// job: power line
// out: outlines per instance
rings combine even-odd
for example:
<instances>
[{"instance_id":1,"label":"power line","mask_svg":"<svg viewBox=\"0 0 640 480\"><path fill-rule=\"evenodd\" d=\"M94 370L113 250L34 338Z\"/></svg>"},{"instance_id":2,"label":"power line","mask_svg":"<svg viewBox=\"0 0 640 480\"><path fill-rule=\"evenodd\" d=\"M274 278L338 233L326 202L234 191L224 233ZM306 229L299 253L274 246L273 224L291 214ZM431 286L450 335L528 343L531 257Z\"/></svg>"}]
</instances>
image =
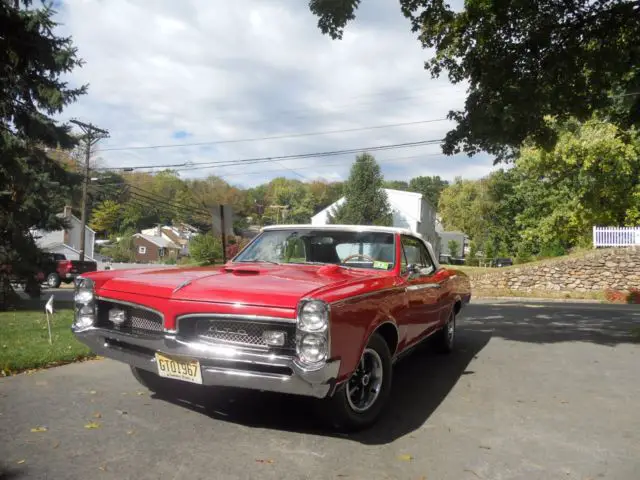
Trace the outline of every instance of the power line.
<instances>
[{"instance_id":1,"label":"power line","mask_svg":"<svg viewBox=\"0 0 640 480\"><path fill-rule=\"evenodd\" d=\"M381 166L394 161L435 156L442 156L445 154L439 153L424 153L426 154L408 156L387 158L388 159L376 159L377 163ZM263 174L270 172L278 171L283 172L290 169L275 170L263 170L247 172L239 172L224 174L217 173L216 176L223 178L234 176L254 175ZM328 167L344 165L344 161L339 163L324 163L320 165L316 165L303 167L296 167L296 170L301 170L320 169ZM311 182L315 179L305 178Z\"/></svg>"},{"instance_id":2,"label":"power line","mask_svg":"<svg viewBox=\"0 0 640 480\"><path fill-rule=\"evenodd\" d=\"M246 143L291 138L318 136L361 131L391 128L414 125L445 121L449 121L449 118L442 118L416 121L354 128L312 132L259 137L239 139L202 142L197 142L177 144L166 144L132 147L117 147L100 149L103 151L117 151L140 150L171 148L218 145L223 144Z\"/></svg>"},{"instance_id":3,"label":"power line","mask_svg":"<svg viewBox=\"0 0 640 480\"><path fill-rule=\"evenodd\" d=\"M197 213L203 215L208 215L211 213L203 208L195 206L190 206L177 202L172 202L165 197L149 192L134 185L127 184L126 182L114 182L116 183L100 184L99 187L104 187L114 185L122 185L135 191L129 190L128 192L131 197L137 200L142 201L154 202L170 208L172 208L184 211L188 213ZM149 194L145 195L134 190L140 190Z\"/></svg>"},{"instance_id":4,"label":"power line","mask_svg":"<svg viewBox=\"0 0 640 480\"><path fill-rule=\"evenodd\" d=\"M95 170L120 171L129 171L145 169L186 167L179 170L195 170L212 166L217 166L242 165L269 162L277 160L302 159L334 156L358 153L365 151L369 152L390 150L401 148L409 148L440 143L443 139L433 139L420 141L365 147L319 152L312 152L300 154L248 158L244 159L203 162L185 162L178 164L146 165L123 167L116 167L100 168Z\"/></svg>"}]
</instances>

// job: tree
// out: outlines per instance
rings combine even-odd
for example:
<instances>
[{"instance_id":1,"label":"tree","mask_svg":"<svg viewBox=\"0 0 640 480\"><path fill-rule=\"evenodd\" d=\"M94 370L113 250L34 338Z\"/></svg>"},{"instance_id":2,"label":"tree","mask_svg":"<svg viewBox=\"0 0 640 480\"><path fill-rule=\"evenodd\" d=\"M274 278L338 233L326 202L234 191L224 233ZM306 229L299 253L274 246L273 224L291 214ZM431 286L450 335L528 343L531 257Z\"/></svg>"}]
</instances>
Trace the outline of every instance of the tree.
<instances>
[{"instance_id":1,"label":"tree","mask_svg":"<svg viewBox=\"0 0 640 480\"><path fill-rule=\"evenodd\" d=\"M198 235L191 240L189 247L190 256L197 262L203 265L213 264L222 259L222 244L220 238L210 233Z\"/></svg>"},{"instance_id":2,"label":"tree","mask_svg":"<svg viewBox=\"0 0 640 480\"><path fill-rule=\"evenodd\" d=\"M477 266L478 264L478 257L477 259L478 249L477 244L475 241L471 241L469 245L469 253L468 255L465 263L470 266Z\"/></svg>"},{"instance_id":3,"label":"tree","mask_svg":"<svg viewBox=\"0 0 640 480\"><path fill-rule=\"evenodd\" d=\"M57 37L53 34L56 25L52 18L55 13L50 6L33 7L30 0L16 1L0 0L0 23L2 30L0 37L0 64L3 68L0 80L0 180L0 264L4 273L0 277L0 308L6 308L6 295L10 290L5 271L10 270L21 277L31 279L37 268L39 252L30 229L49 230L64 227L63 221L55 215L61 211L74 183L80 180L47 154L47 149L70 149L78 142L70 133L70 126L56 121L51 117L62 112L63 108L86 92L86 87L71 88L59 77L82 65L70 38Z\"/></svg>"},{"instance_id":4,"label":"tree","mask_svg":"<svg viewBox=\"0 0 640 480\"><path fill-rule=\"evenodd\" d=\"M344 202L330 214L330 222L341 224L376 225L391 225L393 218L386 194L383 189L384 182L379 166L372 155L365 153L357 156L350 172L350 176L344 186Z\"/></svg>"},{"instance_id":5,"label":"tree","mask_svg":"<svg viewBox=\"0 0 640 480\"><path fill-rule=\"evenodd\" d=\"M388 181L384 181L384 188L405 191L409 191L409 185L406 181L394 180L390 180Z\"/></svg>"},{"instance_id":6,"label":"tree","mask_svg":"<svg viewBox=\"0 0 640 480\"><path fill-rule=\"evenodd\" d=\"M439 209L445 229L464 232L477 242L482 243L488 238L491 214L493 203L489 195L486 179L478 180L463 180L457 177L454 182L442 192L439 202Z\"/></svg>"},{"instance_id":7,"label":"tree","mask_svg":"<svg viewBox=\"0 0 640 480\"><path fill-rule=\"evenodd\" d=\"M460 244L455 240L449 240L448 245L449 255L453 258L457 258L459 255Z\"/></svg>"},{"instance_id":8,"label":"tree","mask_svg":"<svg viewBox=\"0 0 640 480\"><path fill-rule=\"evenodd\" d=\"M622 131L612 124L596 120L581 124L571 121L560 124L553 122L553 127L557 130L558 142L552 150L548 151L531 144L525 144L513 170L521 177L515 190L524 208L516 217L516 222L521 231L522 237L534 245L535 251L546 250L556 252L580 245L590 245L592 226L597 225L625 225L639 206L638 197L633 194L640 190L640 137L636 131Z\"/></svg>"},{"instance_id":9,"label":"tree","mask_svg":"<svg viewBox=\"0 0 640 480\"><path fill-rule=\"evenodd\" d=\"M409 183L409 190L417 193L421 193L426 200L435 208L437 208L441 192L450 184L446 180L442 180L439 176L419 176L411 179Z\"/></svg>"},{"instance_id":10,"label":"tree","mask_svg":"<svg viewBox=\"0 0 640 480\"><path fill-rule=\"evenodd\" d=\"M539 0L534 2L469 0L456 12L443 0L400 0L401 12L410 20L412 30L431 54L424 67L436 78L445 72L452 83L466 82L469 86L464 110L450 112L449 116L458 123L446 136L442 151L449 155L463 150L471 155L484 149L502 159L511 157L525 140L532 139L538 145L549 148L556 142L556 133L545 121L546 116L575 117L582 121L590 119L594 111L602 111L617 125L624 128L640 124L640 73L638 66L640 27L640 2L623 0ZM347 23L355 18L355 11L361 1L310 0L310 9L317 17L320 30L335 39L340 38Z\"/></svg>"},{"instance_id":11,"label":"tree","mask_svg":"<svg viewBox=\"0 0 640 480\"><path fill-rule=\"evenodd\" d=\"M102 233L115 233L118 229L121 217L122 206L116 202L111 200L106 200L100 204L92 211L90 227L97 232Z\"/></svg>"}]
</instances>

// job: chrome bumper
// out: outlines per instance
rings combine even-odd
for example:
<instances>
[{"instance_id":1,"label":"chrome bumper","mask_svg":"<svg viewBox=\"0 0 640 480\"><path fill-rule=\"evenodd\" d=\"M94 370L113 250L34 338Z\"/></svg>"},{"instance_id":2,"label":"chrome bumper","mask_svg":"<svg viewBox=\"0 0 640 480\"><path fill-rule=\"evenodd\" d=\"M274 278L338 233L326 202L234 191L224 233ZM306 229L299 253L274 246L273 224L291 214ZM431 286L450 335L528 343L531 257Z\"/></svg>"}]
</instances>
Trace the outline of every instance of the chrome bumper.
<instances>
[{"instance_id":1,"label":"chrome bumper","mask_svg":"<svg viewBox=\"0 0 640 480\"><path fill-rule=\"evenodd\" d=\"M211 386L227 386L323 398L333 394L340 364L339 360L329 361L321 368L313 370L308 369L298 363L294 357L251 351L227 345L213 345L201 342L186 341L171 334L159 334L153 337L143 337L101 328L91 327L83 330L73 329L76 338L90 348L96 354L129 364L135 367L157 373L156 352L171 355L196 359L200 362L203 384Z\"/></svg>"}]
</instances>

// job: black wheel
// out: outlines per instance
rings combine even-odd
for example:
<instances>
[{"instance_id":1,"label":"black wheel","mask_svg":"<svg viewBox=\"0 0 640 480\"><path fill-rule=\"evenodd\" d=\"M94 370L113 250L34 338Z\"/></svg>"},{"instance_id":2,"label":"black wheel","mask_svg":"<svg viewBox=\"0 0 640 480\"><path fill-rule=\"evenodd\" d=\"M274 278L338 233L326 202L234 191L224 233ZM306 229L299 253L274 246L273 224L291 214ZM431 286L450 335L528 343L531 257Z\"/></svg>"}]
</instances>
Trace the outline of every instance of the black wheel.
<instances>
[{"instance_id":1,"label":"black wheel","mask_svg":"<svg viewBox=\"0 0 640 480\"><path fill-rule=\"evenodd\" d=\"M172 385L177 381L170 379L164 378L152 372L146 370L131 366L131 370L133 375L140 384L152 392L159 394L166 394L170 392Z\"/></svg>"},{"instance_id":2,"label":"black wheel","mask_svg":"<svg viewBox=\"0 0 640 480\"><path fill-rule=\"evenodd\" d=\"M382 336L376 333L371 338L363 353L359 363L349 380L344 383L329 400L331 409L329 413L333 424L339 429L353 431L365 428L373 424L379 417L389 397L392 380L392 367L390 349Z\"/></svg>"},{"instance_id":3,"label":"black wheel","mask_svg":"<svg viewBox=\"0 0 640 480\"><path fill-rule=\"evenodd\" d=\"M61 282L60 276L56 273L51 273L47 276L46 283L50 288L57 288L60 286Z\"/></svg>"},{"instance_id":4,"label":"black wheel","mask_svg":"<svg viewBox=\"0 0 640 480\"><path fill-rule=\"evenodd\" d=\"M436 342L436 347L440 353L450 353L453 351L455 343L456 321L455 308L453 308L447 321L444 327L437 333Z\"/></svg>"}]
</instances>

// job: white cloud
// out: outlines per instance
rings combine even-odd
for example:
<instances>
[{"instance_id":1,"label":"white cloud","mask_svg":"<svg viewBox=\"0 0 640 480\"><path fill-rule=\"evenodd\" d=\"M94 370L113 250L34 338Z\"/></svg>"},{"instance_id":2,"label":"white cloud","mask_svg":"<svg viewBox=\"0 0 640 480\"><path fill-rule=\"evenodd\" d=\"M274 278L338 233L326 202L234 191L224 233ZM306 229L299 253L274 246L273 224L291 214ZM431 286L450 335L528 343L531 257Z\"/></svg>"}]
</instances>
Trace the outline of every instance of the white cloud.
<instances>
[{"instance_id":1,"label":"white cloud","mask_svg":"<svg viewBox=\"0 0 640 480\"><path fill-rule=\"evenodd\" d=\"M444 78L432 80L422 67L426 54L412 34L396 3L385 0L367 0L360 6L358 20L349 25L342 41L334 41L320 33L306 3L289 0L237 0L233 2L210 2L203 0L65 0L58 16L61 32L72 35L86 66L73 72L70 81L75 84L89 83L89 93L65 111L63 118L78 117L110 130L110 138L101 143L102 164L113 167L216 161L354 148L441 138L453 123L437 122L402 127L254 142L160 149L109 151L110 148L228 140L351 128L443 118L449 110L463 106L464 86L452 85ZM376 155L386 176L396 179L435 174L451 179L455 176L478 177L493 169L489 156L447 158L439 154L437 145L386 151ZM346 179L353 155L345 156L183 171L182 176L221 175L234 184L255 185L280 175L296 177L291 168L306 178ZM422 157L399 161L398 158L418 155Z\"/></svg>"}]
</instances>

